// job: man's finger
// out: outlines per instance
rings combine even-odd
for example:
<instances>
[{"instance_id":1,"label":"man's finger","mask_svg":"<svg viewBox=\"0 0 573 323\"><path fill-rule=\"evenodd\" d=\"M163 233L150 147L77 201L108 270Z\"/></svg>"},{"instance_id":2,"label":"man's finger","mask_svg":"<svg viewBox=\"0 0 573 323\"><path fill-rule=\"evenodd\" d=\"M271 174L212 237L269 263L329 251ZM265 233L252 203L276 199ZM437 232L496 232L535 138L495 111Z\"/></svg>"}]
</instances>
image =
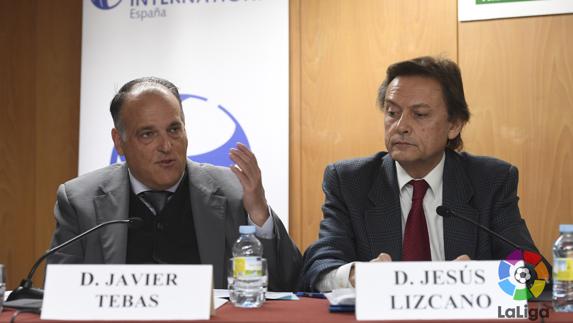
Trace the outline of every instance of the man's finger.
<instances>
[{"instance_id":1,"label":"man's finger","mask_svg":"<svg viewBox=\"0 0 573 323\"><path fill-rule=\"evenodd\" d=\"M243 144L239 142L239 143L236 144L236 149L239 150L249 157L249 158L254 160L256 163L256 158L253 152Z\"/></svg>"},{"instance_id":2,"label":"man's finger","mask_svg":"<svg viewBox=\"0 0 573 323\"><path fill-rule=\"evenodd\" d=\"M253 169L256 167L256 163L254 166L252 159L251 159L242 152L235 148L231 148L230 153L230 158L237 164L238 164L241 170L249 175L250 173L251 177L254 173Z\"/></svg>"},{"instance_id":3,"label":"man's finger","mask_svg":"<svg viewBox=\"0 0 573 323\"><path fill-rule=\"evenodd\" d=\"M472 259L467 255L465 254L463 255L461 255L457 257L454 261L468 261Z\"/></svg>"},{"instance_id":4,"label":"man's finger","mask_svg":"<svg viewBox=\"0 0 573 323\"><path fill-rule=\"evenodd\" d=\"M385 253L380 253L377 258L372 259L370 262L391 262L392 260L391 256L389 254Z\"/></svg>"},{"instance_id":5,"label":"man's finger","mask_svg":"<svg viewBox=\"0 0 573 323\"><path fill-rule=\"evenodd\" d=\"M233 165L229 167L234 174L236 175L243 187L249 183L249 179L247 177L242 171L238 165Z\"/></svg>"}]
</instances>

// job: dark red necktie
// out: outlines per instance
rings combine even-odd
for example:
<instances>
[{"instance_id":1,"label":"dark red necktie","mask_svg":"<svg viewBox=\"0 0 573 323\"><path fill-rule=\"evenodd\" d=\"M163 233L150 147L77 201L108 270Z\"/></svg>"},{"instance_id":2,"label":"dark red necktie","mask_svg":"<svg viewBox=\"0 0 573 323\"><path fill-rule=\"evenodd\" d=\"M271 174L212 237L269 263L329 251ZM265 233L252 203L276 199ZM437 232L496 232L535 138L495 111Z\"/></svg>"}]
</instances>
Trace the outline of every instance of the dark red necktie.
<instances>
[{"instance_id":1,"label":"dark red necktie","mask_svg":"<svg viewBox=\"0 0 573 323\"><path fill-rule=\"evenodd\" d=\"M423 199L429 186L425 180L413 180L409 182L413 187L412 205L407 220L403 239L402 258L403 261L431 261L431 256L428 230L423 207Z\"/></svg>"}]
</instances>

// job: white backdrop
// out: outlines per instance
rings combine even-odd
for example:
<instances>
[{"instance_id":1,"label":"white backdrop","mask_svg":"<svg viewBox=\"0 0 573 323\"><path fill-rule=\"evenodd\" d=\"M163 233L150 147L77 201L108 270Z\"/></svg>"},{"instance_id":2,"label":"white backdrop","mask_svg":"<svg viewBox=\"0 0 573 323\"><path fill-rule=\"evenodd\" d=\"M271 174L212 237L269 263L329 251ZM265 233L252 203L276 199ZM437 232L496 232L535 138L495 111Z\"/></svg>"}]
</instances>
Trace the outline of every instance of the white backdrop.
<instances>
[{"instance_id":1,"label":"white backdrop","mask_svg":"<svg viewBox=\"0 0 573 323\"><path fill-rule=\"evenodd\" d=\"M116 91L127 81L144 76L158 76L169 80L178 86L182 96L189 142L188 154L191 159L229 166L231 162L227 158L228 146L240 141L248 144L257 156L261 168L268 201L288 229L288 145L289 141L288 86L288 0L83 0L83 17L79 171L80 175L117 161L110 134L113 124L109 111L109 104Z\"/></svg>"}]
</instances>

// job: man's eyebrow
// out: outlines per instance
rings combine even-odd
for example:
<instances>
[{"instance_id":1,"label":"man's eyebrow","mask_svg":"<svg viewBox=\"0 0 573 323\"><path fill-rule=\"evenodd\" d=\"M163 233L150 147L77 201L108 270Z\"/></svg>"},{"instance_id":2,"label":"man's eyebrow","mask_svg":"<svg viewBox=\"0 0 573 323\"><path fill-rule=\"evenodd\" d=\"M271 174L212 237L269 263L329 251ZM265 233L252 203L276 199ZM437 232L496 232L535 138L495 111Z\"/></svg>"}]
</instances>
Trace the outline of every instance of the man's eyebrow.
<instances>
[{"instance_id":1,"label":"man's eyebrow","mask_svg":"<svg viewBox=\"0 0 573 323\"><path fill-rule=\"evenodd\" d=\"M425 103L417 103L412 106L412 108L431 108L431 106L429 104Z\"/></svg>"},{"instance_id":2,"label":"man's eyebrow","mask_svg":"<svg viewBox=\"0 0 573 323\"><path fill-rule=\"evenodd\" d=\"M412 109L424 109L431 108L431 105L430 105L426 103L417 103L411 106ZM399 107L400 108L402 107L397 103L391 99L385 99L384 102L384 106L385 106L389 104Z\"/></svg>"},{"instance_id":3,"label":"man's eyebrow","mask_svg":"<svg viewBox=\"0 0 573 323\"><path fill-rule=\"evenodd\" d=\"M391 104L399 107L401 106L394 101L390 99L387 99L387 97L384 101L384 105Z\"/></svg>"},{"instance_id":4,"label":"man's eyebrow","mask_svg":"<svg viewBox=\"0 0 573 323\"><path fill-rule=\"evenodd\" d=\"M149 125L147 126L143 126L137 129L137 132L152 130L154 130L154 127Z\"/></svg>"}]
</instances>

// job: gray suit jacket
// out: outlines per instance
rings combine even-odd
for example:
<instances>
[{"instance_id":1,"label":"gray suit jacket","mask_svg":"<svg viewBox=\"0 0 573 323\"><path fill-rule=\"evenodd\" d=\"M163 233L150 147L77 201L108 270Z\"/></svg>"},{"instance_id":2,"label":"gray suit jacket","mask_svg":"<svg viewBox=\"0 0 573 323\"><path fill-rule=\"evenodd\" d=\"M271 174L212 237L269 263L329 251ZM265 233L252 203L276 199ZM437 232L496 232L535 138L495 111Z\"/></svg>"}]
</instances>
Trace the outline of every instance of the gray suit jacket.
<instances>
[{"instance_id":1,"label":"gray suit jacket","mask_svg":"<svg viewBox=\"0 0 573 323\"><path fill-rule=\"evenodd\" d=\"M190 197L199 253L202 264L213 264L215 288L227 288L226 262L232 255L232 247L239 234L239 226L247 224L247 216L242 203L242 188L237 178L229 169L188 161L187 169L189 176ZM80 176L59 186L55 208L56 227L51 246L55 246L105 221L127 219L129 212L129 182L127 166L117 164ZM127 248L127 225L112 224L61 250L48 259L48 263L121 264L125 263ZM302 258L298 249L290 238L279 218L272 212L275 239L260 239L263 244L264 256L268 260L269 278L269 290L294 290L302 262Z\"/></svg>"},{"instance_id":2,"label":"gray suit jacket","mask_svg":"<svg viewBox=\"0 0 573 323\"><path fill-rule=\"evenodd\" d=\"M320 226L319 239L305 251L301 289L313 290L321 275L344 264L355 261L369 261L383 252L390 254L393 260L400 260L402 249L402 219L395 163L385 151L371 157L341 161L327 167L324 176L323 188L325 195L323 210L324 217ZM514 166L494 158L474 156L447 150L443 178L443 204L456 213L472 219L526 248L537 251L524 221L519 213L517 192L518 172ZM470 223L454 218L443 218L445 258L451 260L465 253L475 260L504 259L514 248L490 236Z\"/></svg>"}]
</instances>

